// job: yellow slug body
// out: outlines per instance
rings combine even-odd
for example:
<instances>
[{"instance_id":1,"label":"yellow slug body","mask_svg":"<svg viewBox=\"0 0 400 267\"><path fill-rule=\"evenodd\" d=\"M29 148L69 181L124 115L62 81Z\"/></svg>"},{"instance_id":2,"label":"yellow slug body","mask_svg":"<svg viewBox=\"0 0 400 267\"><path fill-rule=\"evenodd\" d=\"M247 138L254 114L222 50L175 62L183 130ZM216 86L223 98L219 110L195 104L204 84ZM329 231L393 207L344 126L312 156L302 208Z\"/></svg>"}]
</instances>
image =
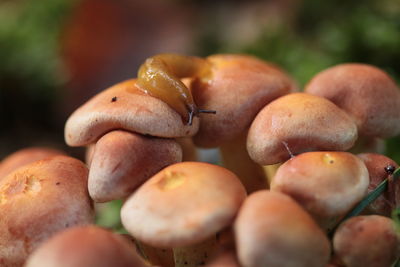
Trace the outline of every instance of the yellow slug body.
<instances>
[{"instance_id":1,"label":"yellow slug body","mask_svg":"<svg viewBox=\"0 0 400 267\"><path fill-rule=\"evenodd\" d=\"M144 92L165 102L177 112L181 115L182 119L190 125L192 122L192 118L198 114L199 110L194 102L191 92L181 81L180 78L191 77L200 77L205 78L210 72L208 63L201 58L186 56L171 54L160 54L147 59L139 68L137 84Z\"/></svg>"}]
</instances>

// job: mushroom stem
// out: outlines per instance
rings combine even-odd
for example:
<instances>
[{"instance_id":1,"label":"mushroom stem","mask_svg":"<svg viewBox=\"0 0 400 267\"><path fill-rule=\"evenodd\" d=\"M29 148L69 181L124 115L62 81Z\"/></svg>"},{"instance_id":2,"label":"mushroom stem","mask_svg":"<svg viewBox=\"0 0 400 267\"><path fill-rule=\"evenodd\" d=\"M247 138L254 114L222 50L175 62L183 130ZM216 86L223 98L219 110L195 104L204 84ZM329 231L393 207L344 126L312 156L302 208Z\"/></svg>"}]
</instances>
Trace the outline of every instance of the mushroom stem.
<instances>
[{"instance_id":1,"label":"mushroom stem","mask_svg":"<svg viewBox=\"0 0 400 267\"><path fill-rule=\"evenodd\" d=\"M267 176L268 183L269 185L272 181L272 180L276 173L278 169L282 164L283 163L276 163L278 164L267 165L263 166L264 171L266 178Z\"/></svg>"},{"instance_id":2,"label":"mushroom stem","mask_svg":"<svg viewBox=\"0 0 400 267\"><path fill-rule=\"evenodd\" d=\"M198 161L198 156L197 151L195 145L194 145L191 137L184 137L180 138L177 138L175 139L180 146L182 150L182 161Z\"/></svg>"},{"instance_id":3,"label":"mushroom stem","mask_svg":"<svg viewBox=\"0 0 400 267\"><path fill-rule=\"evenodd\" d=\"M246 148L246 144L247 130L237 138L226 143L220 146L220 151L222 158L222 162L223 166L235 173L240 179L249 194L250 193L262 189L267 189L268 186L267 183L268 180L262 166L254 162L250 157Z\"/></svg>"},{"instance_id":4,"label":"mushroom stem","mask_svg":"<svg viewBox=\"0 0 400 267\"><path fill-rule=\"evenodd\" d=\"M385 143L383 139L375 137L371 137L359 134L358 138L353 147L348 151L354 154L367 153L373 153L384 154L385 152Z\"/></svg>"},{"instance_id":5,"label":"mushroom stem","mask_svg":"<svg viewBox=\"0 0 400 267\"><path fill-rule=\"evenodd\" d=\"M173 253L171 249L157 248L148 245L138 241L139 240L135 240L136 245L144 259L152 266L174 267L174 257Z\"/></svg>"},{"instance_id":6,"label":"mushroom stem","mask_svg":"<svg viewBox=\"0 0 400 267\"><path fill-rule=\"evenodd\" d=\"M213 257L216 250L217 245L217 241L215 236L200 243L195 244L190 246L178 247L173 249L175 262L175 267L193 267L202 266L206 264L209 260L209 259Z\"/></svg>"}]
</instances>

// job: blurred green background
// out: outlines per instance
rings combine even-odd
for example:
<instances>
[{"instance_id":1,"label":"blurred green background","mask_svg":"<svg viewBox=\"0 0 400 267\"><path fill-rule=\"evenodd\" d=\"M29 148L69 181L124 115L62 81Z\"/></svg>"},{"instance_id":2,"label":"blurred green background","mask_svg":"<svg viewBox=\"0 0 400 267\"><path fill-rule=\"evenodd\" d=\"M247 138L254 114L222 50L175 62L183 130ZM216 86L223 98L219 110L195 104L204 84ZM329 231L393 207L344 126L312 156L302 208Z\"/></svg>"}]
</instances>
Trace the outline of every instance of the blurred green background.
<instances>
[{"instance_id":1,"label":"blurred green background","mask_svg":"<svg viewBox=\"0 0 400 267\"><path fill-rule=\"evenodd\" d=\"M0 157L4 156L20 148L36 145L49 145L66 150L72 155L83 158L83 149L69 148L63 142L63 126L70 113L94 94L115 83L135 76L138 67L145 58L160 52L174 52L204 56L216 53L248 53L278 64L294 77L302 87L316 73L333 65L344 62L363 62L375 65L383 69L399 82L400 78L400 0L365 0L361 1L331 0L322 1L282 0L259 1L165 0L142 1L138 0L1 0L0 5ZM387 141L387 154L400 163L400 138L394 138ZM118 222L113 222L114 215L109 218L100 218L101 224L118 228ZM113 203L116 208L121 203Z\"/></svg>"}]
</instances>

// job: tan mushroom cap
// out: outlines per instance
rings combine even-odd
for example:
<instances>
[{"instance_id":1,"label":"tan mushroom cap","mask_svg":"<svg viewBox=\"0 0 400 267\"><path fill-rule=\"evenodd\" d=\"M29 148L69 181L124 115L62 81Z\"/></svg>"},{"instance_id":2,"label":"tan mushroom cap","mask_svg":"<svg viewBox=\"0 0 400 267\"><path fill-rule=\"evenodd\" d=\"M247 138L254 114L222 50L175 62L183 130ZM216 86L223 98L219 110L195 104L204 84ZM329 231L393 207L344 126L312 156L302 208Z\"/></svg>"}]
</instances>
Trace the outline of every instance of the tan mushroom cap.
<instances>
[{"instance_id":1,"label":"tan mushroom cap","mask_svg":"<svg viewBox=\"0 0 400 267\"><path fill-rule=\"evenodd\" d=\"M324 150L346 150L352 147L357 138L357 130L356 126L350 117L343 111L331 102L323 98L303 93L294 93L279 98L269 104L262 109L253 122L248 133L247 146L250 157L255 161L262 165L269 165L283 162L290 158L290 153L297 154L309 151Z\"/></svg>"},{"instance_id":2,"label":"tan mushroom cap","mask_svg":"<svg viewBox=\"0 0 400 267\"><path fill-rule=\"evenodd\" d=\"M109 267L113 266L120 267L143 267L147 266L140 258L135 251L135 247L122 237L106 230L95 226L88 226L84 227L75 227L62 232L56 235L41 246L30 256L25 267L92 267Z\"/></svg>"},{"instance_id":3,"label":"tan mushroom cap","mask_svg":"<svg viewBox=\"0 0 400 267\"><path fill-rule=\"evenodd\" d=\"M276 192L261 190L250 195L243 204L236 219L235 224L236 243L239 261L243 267L321 267L328 263L330 255L330 247L329 240L307 212L289 196Z\"/></svg>"},{"instance_id":4,"label":"tan mushroom cap","mask_svg":"<svg viewBox=\"0 0 400 267\"><path fill-rule=\"evenodd\" d=\"M122 131L111 131L100 138L96 143L92 158L89 172L88 185L90 196L97 202L104 202L127 197L146 180L154 175L166 166L182 161L182 151L177 142L172 139L166 139L151 137L146 137L138 134Z\"/></svg>"},{"instance_id":5,"label":"tan mushroom cap","mask_svg":"<svg viewBox=\"0 0 400 267\"><path fill-rule=\"evenodd\" d=\"M364 163L368 169L370 181L368 188L368 192L373 191L382 181L388 177L389 173L384 169L389 166L393 166L396 170L399 167L397 163L392 160L384 155L373 153L363 153L357 155ZM369 214L376 214L386 216L391 216L392 210L400 205L400 184L397 182L388 190L387 190L382 194L364 210L364 213Z\"/></svg>"},{"instance_id":6,"label":"tan mushroom cap","mask_svg":"<svg viewBox=\"0 0 400 267\"><path fill-rule=\"evenodd\" d=\"M133 79L120 83L109 88L95 96L74 112L67 121L65 127L65 139L67 144L71 146L81 146L93 143L104 134L112 130L121 129L147 135L169 138L191 136L197 132L199 124L198 118L195 118L191 126L187 125L182 119L180 115L162 101L146 94L136 87L136 81Z\"/></svg>"},{"instance_id":7,"label":"tan mushroom cap","mask_svg":"<svg viewBox=\"0 0 400 267\"><path fill-rule=\"evenodd\" d=\"M205 80L194 80L192 87L193 96L197 105L203 109L216 110L216 115L206 115L200 114L201 119L201 123L199 131L194 138L195 144L202 147L215 147L224 142L232 140L236 138L249 127L256 114L268 103L277 98L294 90L296 87L292 79L285 73L277 67L254 57L245 55L214 55L207 58L211 65L211 75L210 79Z\"/></svg>"},{"instance_id":8,"label":"tan mushroom cap","mask_svg":"<svg viewBox=\"0 0 400 267\"><path fill-rule=\"evenodd\" d=\"M330 152L310 152L301 154L289 160L279 167L270 185L272 191L277 191L289 195L308 211L323 229L331 229L337 222L344 215L357 203L366 195L369 182L368 170L362 161L356 156L346 152Z\"/></svg>"},{"instance_id":9,"label":"tan mushroom cap","mask_svg":"<svg viewBox=\"0 0 400 267\"><path fill-rule=\"evenodd\" d=\"M349 63L335 66L318 73L309 83L304 90L308 93L327 98L344 110L353 117L358 127L360 135L364 135L380 137L388 137L400 134L400 125L399 121L400 117L400 92L398 87L390 76L379 68L365 64Z\"/></svg>"},{"instance_id":10,"label":"tan mushroom cap","mask_svg":"<svg viewBox=\"0 0 400 267\"><path fill-rule=\"evenodd\" d=\"M40 160L20 168L11 173L0 181L0 266L21 266L29 254L42 242L57 232L72 226L90 224L94 219L93 205L87 191L87 180L88 170L82 162L73 158L65 156L56 156L51 158Z\"/></svg>"},{"instance_id":11,"label":"tan mushroom cap","mask_svg":"<svg viewBox=\"0 0 400 267\"><path fill-rule=\"evenodd\" d=\"M52 156L59 155L65 155L65 152L60 150L46 147L31 147L27 148L21 149L9 155L0 162L0 180L5 176L16 169L20 167L38 160L44 159Z\"/></svg>"},{"instance_id":12,"label":"tan mushroom cap","mask_svg":"<svg viewBox=\"0 0 400 267\"><path fill-rule=\"evenodd\" d=\"M359 216L351 218L342 223L336 231L333 238L333 242L334 256L338 259L347 267L388 267L393 266L396 261L400 256L400 240L395 228L392 220L386 217L374 215L368 216Z\"/></svg>"},{"instance_id":13,"label":"tan mushroom cap","mask_svg":"<svg viewBox=\"0 0 400 267\"><path fill-rule=\"evenodd\" d=\"M122 223L131 234L140 241L156 247L174 247L190 245L204 240L212 236L232 222L235 215L246 195L246 191L236 176L228 170L212 164L196 162L184 162L169 166L151 178L134 193L124 204L121 211Z\"/></svg>"}]
</instances>

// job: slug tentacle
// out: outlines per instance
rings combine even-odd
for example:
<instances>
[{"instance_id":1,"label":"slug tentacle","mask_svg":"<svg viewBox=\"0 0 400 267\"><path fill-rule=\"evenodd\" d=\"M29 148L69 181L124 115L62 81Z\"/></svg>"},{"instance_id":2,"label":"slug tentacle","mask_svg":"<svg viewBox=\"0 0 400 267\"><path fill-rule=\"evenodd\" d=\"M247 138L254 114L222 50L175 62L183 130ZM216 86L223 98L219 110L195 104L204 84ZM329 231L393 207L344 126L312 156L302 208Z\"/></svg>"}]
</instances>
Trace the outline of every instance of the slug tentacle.
<instances>
[{"instance_id":1,"label":"slug tentacle","mask_svg":"<svg viewBox=\"0 0 400 267\"><path fill-rule=\"evenodd\" d=\"M193 117L201 113L216 113L215 111L198 109L193 99L191 91L182 83L181 78L192 77L196 77L207 78L210 72L209 64L206 60L196 57L185 56L172 54L160 54L147 59L144 64L141 65L138 72L138 87L148 94L160 99L166 103L181 115L182 119L187 122L188 125L192 125Z\"/></svg>"}]
</instances>

